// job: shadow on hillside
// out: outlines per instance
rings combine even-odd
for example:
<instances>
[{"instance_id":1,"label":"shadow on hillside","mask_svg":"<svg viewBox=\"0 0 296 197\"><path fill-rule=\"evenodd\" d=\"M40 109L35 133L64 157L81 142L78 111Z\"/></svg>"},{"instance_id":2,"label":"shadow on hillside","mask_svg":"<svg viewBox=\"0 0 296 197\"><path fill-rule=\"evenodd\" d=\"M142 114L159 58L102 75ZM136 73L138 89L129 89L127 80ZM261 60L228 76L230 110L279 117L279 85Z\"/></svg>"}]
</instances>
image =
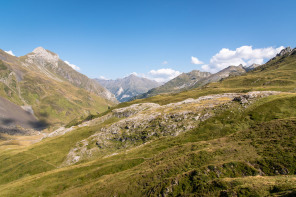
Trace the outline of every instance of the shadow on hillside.
<instances>
[{"instance_id":1,"label":"shadow on hillside","mask_svg":"<svg viewBox=\"0 0 296 197\"><path fill-rule=\"evenodd\" d=\"M14 119L10 118L0 118L0 133L6 133L11 135L20 134L25 134L27 129L32 129L37 131L41 131L46 128L49 127L49 123L48 123L44 120L39 121L37 120L30 121L24 122L18 121Z\"/></svg>"},{"instance_id":2,"label":"shadow on hillside","mask_svg":"<svg viewBox=\"0 0 296 197\"><path fill-rule=\"evenodd\" d=\"M1 119L0 120L2 125L3 125L7 126L12 124L16 121L14 119L8 118L3 118Z\"/></svg>"},{"instance_id":3,"label":"shadow on hillside","mask_svg":"<svg viewBox=\"0 0 296 197\"><path fill-rule=\"evenodd\" d=\"M29 121L28 124L35 130L40 131L47 128L49 126L49 122L48 124L45 120L40 120L42 121Z\"/></svg>"}]
</instances>

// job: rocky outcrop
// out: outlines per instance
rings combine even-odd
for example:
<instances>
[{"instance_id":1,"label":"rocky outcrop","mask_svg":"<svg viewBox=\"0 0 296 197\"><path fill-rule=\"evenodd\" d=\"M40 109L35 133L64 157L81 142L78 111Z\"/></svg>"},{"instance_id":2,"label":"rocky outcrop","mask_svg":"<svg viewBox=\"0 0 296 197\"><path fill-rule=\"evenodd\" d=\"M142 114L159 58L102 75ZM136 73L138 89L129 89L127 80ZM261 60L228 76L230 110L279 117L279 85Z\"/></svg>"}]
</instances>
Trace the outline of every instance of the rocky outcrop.
<instances>
[{"instance_id":1,"label":"rocky outcrop","mask_svg":"<svg viewBox=\"0 0 296 197\"><path fill-rule=\"evenodd\" d=\"M255 92L250 92L246 94L241 95L234 97L233 101L235 101L239 102L243 105L251 104L254 101L259 98L260 98L272 95L280 94L280 92L276 91L253 91Z\"/></svg>"},{"instance_id":2,"label":"rocky outcrop","mask_svg":"<svg viewBox=\"0 0 296 197\"><path fill-rule=\"evenodd\" d=\"M253 70L258 67L262 65L259 64L253 64L251 65L243 68L247 71L247 72Z\"/></svg>"},{"instance_id":3,"label":"rocky outcrop","mask_svg":"<svg viewBox=\"0 0 296 197\"><path fill-rule=\"evenodd\" d=\"M282 51L275 56L280 56L280 57L285 55L289 55L292 51L293 50L289 47L285 47L287 48L280 50Z\"/></svg>"},{"instance_id":4,"label":"rocky outcrop","mask_svg":"<svg viewBox=\"0 0 296 197\"><path fill-rule=\"evenodd\" d=\"M123 108L115 109L112 111L113 115L118 118L124 118L129 117L138 113L144 110L150 109L155 109L160 107L160 105L153 103L142 103L140 104L135 104L128 107Z\"/></svg>"},{"instance_id":5,"label":"rocky outcrop","mask_svg":"<svg viewBox=\"0 0 296 197\"><path fill-rule=\"evenodd\" d=\"M196 99L187 99L183 101L162 106L154 103L148 103L136 104L123 108L113 110L105 120L110 120L111 117L120 119L113 123L103 126L100 130L90 137L79 142L76 145L69 153L63 165L69 165L77 162L82 159L95 155L115 147L119 148L122 147L136 146L162 136L176 136L182 133L186 132L199 126L200 122L207 120L215 114L215 107L224 105L233 102L240 102L244 106L250 104L257 99L272 95L278 94L281 92L269 91L243 93L229 93L203 96ZM103 122L101 118L96 120Z\"/></svg>"}]
</instances>

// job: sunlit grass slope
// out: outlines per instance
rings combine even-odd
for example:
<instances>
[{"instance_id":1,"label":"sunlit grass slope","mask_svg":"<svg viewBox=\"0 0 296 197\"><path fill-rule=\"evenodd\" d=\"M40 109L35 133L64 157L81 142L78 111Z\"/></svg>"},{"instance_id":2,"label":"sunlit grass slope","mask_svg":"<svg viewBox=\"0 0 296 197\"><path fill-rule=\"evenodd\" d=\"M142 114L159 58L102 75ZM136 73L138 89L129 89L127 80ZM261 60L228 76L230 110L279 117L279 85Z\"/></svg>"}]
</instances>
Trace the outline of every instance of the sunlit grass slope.
<instances>
[{"instance_id":1,"label":"sunlit grass slope","mask_svg":"<svg viewBox=\"0 0 296 197\"><path fill-rule=\"evenodd\" d=\"M276 194L284 194L295 193L296 153L295 139L296 129L296 98L295 94L282 94L265 98L254 103L245 109L235 102L226 107L221 106L217 107L215 116L201 123L199 127L176 137L164 137L128 151L121 149L117 150L117 155L112 156L112 152L106 153L109 157L103 156L87 161L81 162L73 166L61 167L62 163L72 146L77 142L95 133L102 125L81 128L59 137L46 139L23 150L15 148L1 150L0 189L0 194L4 196L48 196L52 195L73 196L107 196L118 195L129 196L156 195L160 194L185 195L193 194L215 196L225 194L255 195L260 196ZM113 122L103 123L108 124Z\"/></svg>"}]
</instances>

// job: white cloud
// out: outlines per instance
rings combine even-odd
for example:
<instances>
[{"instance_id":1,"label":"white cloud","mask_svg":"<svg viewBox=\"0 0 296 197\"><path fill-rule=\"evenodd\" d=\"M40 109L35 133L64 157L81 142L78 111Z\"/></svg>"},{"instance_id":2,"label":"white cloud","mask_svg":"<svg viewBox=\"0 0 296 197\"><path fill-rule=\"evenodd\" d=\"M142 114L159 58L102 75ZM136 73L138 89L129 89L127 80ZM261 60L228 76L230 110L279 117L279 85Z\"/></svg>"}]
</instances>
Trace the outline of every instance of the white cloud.
<instances>
[{"instance_id":1,"label":"white cloud","mask_svg":"<svg viewBox=\"0 0 296 197\"><path fill-rule=\"evenodd\" d=\"M176 77L181 74L181 72L174 70L170 68L162 68L164 69L153 70L149 71L148 76L147 74L147 78L153 79L154 80L158 82L166 82Z\"/></svg>"},{"instance_id":2,"label":"white cloud","mask_svg":"<svg viewBox=\"0 0 296 197\"><path fill-rule=\"evenodd\" d=\"M81 69L79 67L75 65L70 63L71 62L65 61L63 61L75 70L79 71Z\"/></svg>"},{"instance_id":3,"label":"white cloud","mask_svg":"<svg viewBox=\"0 0 296 197\"><path fill-rule=\"evenodd\" d=\"M7 53L13 56L15 56L11 50L7 51L4 51Z\"/></svg>"},{"instance_id":4,"label":"white cloud","mask_svg":"<svg viewBox=\"0 0 296 197\"><path fill-rule=\"evenodd\" d=\"M99 76L98 78L104 80L109 80L107 78L103 76Z\"/></svg>"},{"instance_id":5,"label":"white cloud","mask_svg":"<svg viewBox=\"0 0 296 197\"><path fill-rule=\"evenodd\" d=\"M143 73L138 73L134 72L130 73L133 74L139 77L145 78L149 79L154 80L161 83L166 82L176 77L182 73L179 71L174 70L170 68L162 68L164 69L152 70L145 74Z\"/></svg>"},{"instance_id":6,"label":"white cloud","mask_svg":"<svg viewBox=\"0 0 296 197\"><path fill-rule=\"evenodd\" d=\"M133 72L129 75L132 75L139 76L139 74L135 72Z\"/></svg>"},{"instance_id":7,"label":"white cloud","mask_svg":"<svg viewBox=\"0 0 296 197\"><path fill-rule=\"evenodd\" d=\"M203 62L201 61L196 57L191 56L191 63L194 64L203 64Z\"/></svg>"},{"instance_id":8,"label":"white cloud","mask_svg":"<svg viewBox=\"0 0 296 197\"><path fill-rule=\"evenodd\" d=\"M165 65L168 64L168 61L165 61L161 64Z\"/></svg>"},{"instance_id":9,"label":"white cloud","mask_svg":"<svg viewBox=\"0 0 296 197\"><path fill-rule=\"evenodd\" d=\"M264 60L272 58L284 48L283 46L276 48L271 47L265 48L263 48L253 49L252 46L241 46L235 50L231 50L226 48L221 49L217 54L212 57L209 64L208 65L204 65L202 66L202 70L212 72L216 72L221 70L229 66L234 65L232 66L237 66L241 64L244 66L248 66L255 63L258 64L263 64Z\"/></svg>"}]
</instances>

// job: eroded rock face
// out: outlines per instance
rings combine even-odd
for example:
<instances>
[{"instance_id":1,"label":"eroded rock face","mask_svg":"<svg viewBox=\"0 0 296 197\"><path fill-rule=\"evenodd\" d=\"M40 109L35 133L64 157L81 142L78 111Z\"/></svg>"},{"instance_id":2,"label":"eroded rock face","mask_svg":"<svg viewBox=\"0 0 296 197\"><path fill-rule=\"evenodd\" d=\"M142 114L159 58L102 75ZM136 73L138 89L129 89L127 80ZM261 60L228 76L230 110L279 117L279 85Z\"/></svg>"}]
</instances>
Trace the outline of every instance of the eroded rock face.
<instances>
[{"instance_id":1,"label":"eroded rock face","mask_svg":"<svg viewBox=\"0 0 296 197\"><path fill-rule=\"evenodd\" d=\"M159 108L160 106L160 105L153 103L143 103L141 104L135 104L128 107L116 109L115 108L112 112L115 117L121 118L125 117L129 117L140 112L141 111L149 109Z\"/></svg>"},{"instance_id":2,"label":"eroded rock face","mask_svg":"<svg viewBox=\"0 0 296 197\"><path fill-rule=\"evenodd\" d=\"M290 54L292 51L293 50L289 47L284 48L286 49L281 50L281 52L275 56L283 56L287 54Z\"/></svg>"},{"instance_id":3,"label":"eroded rock face","mask_svg":"<svg viewBox=\"0 0 296 197\"><path fill-rule=\"evenodd\" d=\"M75 163L84 158L90 157L100 152L114 147L114 143L121 146L127 147L141 144L153 139L163 136L176 136L181 133L186 132L199 126L199 123L204 121L211 117L215 114L215 107L232 102L239 102L244 106L256 100L256 99L280 93L281 92L269 91L261 92L257 91L244 94L238 93L230 93L211 95L200 97L196 99L191 98L180 102L167 104L162 106L154 103L149 103L135 104L124 108L116 109L111 112L106 120L113 117L121 119L106 126L101 127L95 134L77 143L75 147L69 152L68 156L63 165L69 165Z\"/></svg>"},{"instance_id":4,"label":"eroded rock face","mask_svg":"<svg viewBox=\"0 0 296 197\"><path fill-rule=\"evenodd\" d=\"M43 65L47 63L51 63L53 66L57 67L58 65L59 57L58 55L47 50L41 47L36 47L38 48L34 49L32 53L27 56L30 57L26 60L29 61L31 64L33 61L37 61L40 62L38 63ZM30 62L31 60L32 62Z\"/></svg>"},{"instance_id":5,"label":"eroded rock face","mask_svg":"<svg viewBox=\"0 0 296 197\"><path fill-rule=\"evenodd\" d=\"M234 97L233 101L237 101L244 105L252 103L255 99L264 97L272 95L278 94L281 92L275 91L263 91L265 92L259 91L253 91L255 92L250 92L245 94Z\"/></svg>"}]
</instances>

